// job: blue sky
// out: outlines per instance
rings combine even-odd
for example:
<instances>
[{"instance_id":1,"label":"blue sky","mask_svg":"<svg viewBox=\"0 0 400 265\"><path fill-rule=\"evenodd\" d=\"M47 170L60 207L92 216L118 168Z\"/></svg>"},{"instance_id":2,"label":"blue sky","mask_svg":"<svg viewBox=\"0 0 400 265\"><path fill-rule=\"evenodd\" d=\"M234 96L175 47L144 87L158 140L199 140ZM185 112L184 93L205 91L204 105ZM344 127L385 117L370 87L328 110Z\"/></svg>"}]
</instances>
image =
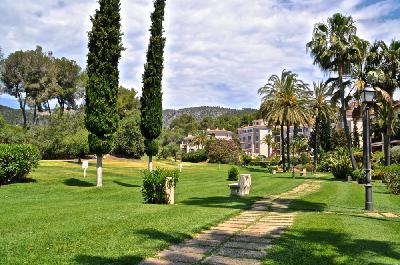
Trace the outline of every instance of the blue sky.
<instances>
[{"instance_id":1,"label":"blue sky","mask_svg":"<svg viewBox=\"0 0 400 265\"><path fill-rule=\"evenodd\" d=\"M306 52L305 45L310 39L314 23L324 21L335 12L351 15L357 21L358 35L371 41L378 39L389 41L394 38L400 39L400 0L373 1L369 0L230 0L167 0L165 31L167 39L163 87L164 95L164 108L175 108L206 105L211 106L215 105L236 108L250 107L258 108L261 103L256 90L262 86L270 75L279 73L284 69L295 71L303 80L310 82L327 78L312 64L312 60ZM16 50L34 49L36 45L40 45L47 51L52 51L57 56L64 56L75 60L85 68L87 48L87 33L90 29L90 18L97 6L97 0L0 0L0 45L5 55ZM152 0L121 0L122 8L123 42L127 49L123 54L120 64L120 84L141 91L141 79L145 58L152 7ZM13 104L7 95L0 95L0 104Z\"/></svg>"}]
</instances>

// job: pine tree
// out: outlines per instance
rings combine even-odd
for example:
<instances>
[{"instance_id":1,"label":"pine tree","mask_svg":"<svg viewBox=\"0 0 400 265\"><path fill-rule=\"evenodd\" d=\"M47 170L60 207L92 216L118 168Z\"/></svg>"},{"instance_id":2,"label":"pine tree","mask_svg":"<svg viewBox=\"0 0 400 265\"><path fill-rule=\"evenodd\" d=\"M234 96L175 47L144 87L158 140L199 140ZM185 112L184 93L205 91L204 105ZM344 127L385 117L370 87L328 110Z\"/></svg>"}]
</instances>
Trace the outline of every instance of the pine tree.
<instances>
[{"instance_id":1,"label":"pine tree","mask_svg":"<svg viewBox=\"0 0 400 265\"><path fill-rule=\"evenodd\" d=\"M117 103L119 75L118 64L123 48L121 43L122 35L121 31L120 0L99 0L100 9L97 9L95 15L91 19L93 25L92 30L88 34L89 41L88 46L89 50L87 62L87 70L88 80L86 88L85 125L90 133L88 138L89 142L90 151L97 155L97 186L102 187L102 156L110 152L112 148L113 140L113 136L117 129L119 118L117 110Z\"/></svg>"},{"instance_id":2,"label":"pine tree","mask_svg":"<svg viewBox=\"0 0 400 265\"><path fill-rule=\"evenodd\" d=\"M164 18L165 0L155 0L154 5L154 11L151 16L152 24L150 30L151 34L147 52L147 62L144 67L142 96L141 99L141 131L145 139L145 151L149 158L149 163L148 167L150 172L152 169L152 157L158 154L159 145L156 139L161 133L162 127L162 83L163 61L163 56L166 39L163 36L163 24Z\"/></svg>"}]
</instances>

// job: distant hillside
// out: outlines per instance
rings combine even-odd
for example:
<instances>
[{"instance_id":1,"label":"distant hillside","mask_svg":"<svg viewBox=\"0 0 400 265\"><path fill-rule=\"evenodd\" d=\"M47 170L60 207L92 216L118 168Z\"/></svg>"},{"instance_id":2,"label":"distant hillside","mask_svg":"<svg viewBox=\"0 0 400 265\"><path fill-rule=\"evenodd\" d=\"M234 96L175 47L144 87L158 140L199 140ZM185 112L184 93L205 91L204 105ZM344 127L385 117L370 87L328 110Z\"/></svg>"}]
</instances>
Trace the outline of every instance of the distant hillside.
<instances>
[{"instance_id":1,"label":"distant hillside","mask_svg":"<svg viewBox=\"0 0 400 265\"><path fill-rule=\"evenodd\" d=\"M0 113L4 118L8 124L14 124L12 125L19 124L23 124L23 119L21 111L18 109L16 109L10 108L6 106L0 105Z\"/></svg>"},{"instance_id":2,"label":"distant hillside","mask_svg":"<svg viewBox=\"0 0 400 265\"><path fill-rule=\"evenodd\" d=\"M214 117L218 117L222 115L240 115L246 113L253 113L258 110L247 108L240 110L220 107L202 106L200 107L194 107L179 109L180 110L167 109L163 111L163 125L166 127L176 118L183 114L187 114L194 117L199 121L203 119L204 117L209 116Z\"/></svg>"},{"instance_id":3,"label":"distant hillside","mask_svg":"<svg viewBox=\"0 0 400 265\"><path fill-rule=\"evenodd\" d=\"M187 114L193 116L198 120L202 120L205 116L218 117L224 115L240 115L246 113L253 113L258 110L246 108L241 110L219 107L202 106L200 107L194 107L186 108L175 110L171 109L167 109L163 111L163 118L164 126L168 126L173 120L183 114ZM21 112L19 109L14 109L1 105L0 106L0 113L5 119L9 124L23 124L23 120ZM32 114L28 112L27 114L29 122L32 118Z\"/></svg>"}]
</instances>

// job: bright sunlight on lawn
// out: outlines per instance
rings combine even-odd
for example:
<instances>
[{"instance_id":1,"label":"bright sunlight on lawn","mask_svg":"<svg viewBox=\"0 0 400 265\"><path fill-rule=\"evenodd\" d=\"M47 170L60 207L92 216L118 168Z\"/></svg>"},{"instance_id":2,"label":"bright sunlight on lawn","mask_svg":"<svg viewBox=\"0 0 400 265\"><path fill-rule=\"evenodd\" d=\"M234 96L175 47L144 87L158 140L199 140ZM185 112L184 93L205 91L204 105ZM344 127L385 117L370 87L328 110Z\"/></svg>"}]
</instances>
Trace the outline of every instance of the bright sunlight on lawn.
<instances>
[{"instance_id":1,"label":"bright sunlight on lawn","mask_svg":"<svg viewBox=\"0 0 400 265\"><path fill-rule=\"evenodd\" d=\"M141 193L142 176L140 171L146 168L146 161L106 160L104 170L104 189L95 188L95 163L91 162L87 177L83 179L83 172L80 165L71 162L41 161L39 168L29 176L38 181L34 183L21 183L0 187L0 196L2 203L0 211L0 264L136 264L146 257L153 256L160 250L173 243L178 242L238 212L247 206L258 196L282 193L302 183L302 179L295 180L283 175L267 175L263 169L254 169L250 172L253 176L253 187L250 198L233 198L229 196L227 173L230 166L210 164L185 164L176 191L176 205L149 205L143 204ZM155 166L176 167L173 162L156 163Z\"/></svg>"}]
</instances>

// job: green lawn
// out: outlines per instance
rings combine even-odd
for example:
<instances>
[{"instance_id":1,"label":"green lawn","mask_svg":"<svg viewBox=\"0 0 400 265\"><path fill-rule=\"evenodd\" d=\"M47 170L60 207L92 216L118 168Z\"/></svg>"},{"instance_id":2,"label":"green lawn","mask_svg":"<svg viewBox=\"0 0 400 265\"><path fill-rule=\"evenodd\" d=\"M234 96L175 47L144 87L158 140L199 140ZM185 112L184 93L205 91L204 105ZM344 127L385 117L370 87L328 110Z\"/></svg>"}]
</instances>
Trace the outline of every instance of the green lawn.
<instances>
[{"instance_id":1,"label":"green lawn","mask_svg":"<svg viewBox=\"0 0 400 265\"><path fill-rule=\"evenodd\" d=\"M293 227L284 234L275 244L264 264L305 264L309 265L318 264L400 264L400 219L376 218L366 216L363 210L364 204L364 186L353 183L325 180L322 184L319 191L292 202L290 206L292 210L301 211L296 220ZM388 193L385 186L381 183L375 181L373 198L376 211L389 212L400 214L400 197Z\"/></svg>"},{"instance_id":2,"label":"green lawn","mask_svg":"<svg viewBox=\"0 0 400 265\"><path fill-rule=\"evenodd\" d=\"M29 176L37 182L21 183L0 187L0 264L136 264L146 257L153 256L160 250L171 244L181 241L199 231L235 214L247 206L259 196L280 193L291 189L305 180L299 179L294 180L284 175L267 175L260 169L251 170L253 177L253 188L250 197L240 199L230 198L227 177L228 166L204 164L184 164L183 172L175 194L176 206L142 204L140 186L142 181L141 172L146 166L145 161L106 160L104 166L104 189L95 188L95 168L93 162L89 166L88 177L84 179L80 165L70 162L41 161L39 168ZM177 167L173 162L159 162L158 165L164 167Z\"/></svg>"}]
</instances>

